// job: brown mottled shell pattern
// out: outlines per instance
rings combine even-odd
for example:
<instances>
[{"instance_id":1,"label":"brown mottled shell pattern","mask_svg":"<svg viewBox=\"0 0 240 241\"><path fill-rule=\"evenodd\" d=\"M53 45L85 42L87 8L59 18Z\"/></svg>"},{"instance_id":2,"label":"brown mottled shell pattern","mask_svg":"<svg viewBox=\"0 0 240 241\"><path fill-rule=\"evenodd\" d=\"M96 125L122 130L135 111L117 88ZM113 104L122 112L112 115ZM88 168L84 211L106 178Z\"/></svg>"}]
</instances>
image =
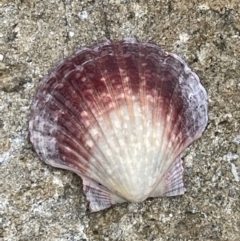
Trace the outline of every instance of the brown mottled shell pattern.
<instances>
[{"instance_id":1,"label":"brown mottled shell pattern","mask_svg":"<svg viewBox=\"0 0 240 241\"><path fill-rule=\"evenodd\" d=\"M181 154L187 146L200 137L207 124L207 95L196 74L192 72L183 60L176 55L166 52L160 47L154 44L141 42L133 38L126 38L121 41L105 41L92 46L80 48L76 53L60 62L41 82L31 106L31 118L29 123L30 139L37 153L42 160L52 166L70 170L78 174L83 179L83 188L91 211L98 211L109 207L117 203L128 202L140 202L150 197L182 195L185 191L183 180L183 171Z\"/></svg>"}]
</instances>

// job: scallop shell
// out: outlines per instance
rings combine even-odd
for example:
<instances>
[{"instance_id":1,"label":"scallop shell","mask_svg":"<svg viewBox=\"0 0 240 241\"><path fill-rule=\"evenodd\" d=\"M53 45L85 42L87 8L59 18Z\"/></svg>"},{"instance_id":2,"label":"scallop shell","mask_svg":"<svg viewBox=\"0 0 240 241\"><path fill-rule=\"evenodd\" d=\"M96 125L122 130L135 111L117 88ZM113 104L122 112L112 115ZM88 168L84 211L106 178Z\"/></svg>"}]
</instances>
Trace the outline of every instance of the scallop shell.
<instances>
[{"instance_id":1,"label":"scallop shell","mask_svg":"<svg viewBox=\"0 0 240 241\"><path fill-rule=\"evenodd\" d=\"M104 41L93 46L80 48L76 53L58 63L54 69L42 80L31 106L31 118L29 123L30 139L38 155L43 161L52 166L73 171L82 178L84 191L91 211L97 211L107 208L116 203L128 202L140 202L150 197L182 195L185 191L183 180L183 171L181 154L187 146L200 137L207 124L207 95L196 74L192 72L183 60L175 54L166 52L160 47L151 43L143 43L133 38L126 38L122 41Z\"/></svg>"}]
</instances>

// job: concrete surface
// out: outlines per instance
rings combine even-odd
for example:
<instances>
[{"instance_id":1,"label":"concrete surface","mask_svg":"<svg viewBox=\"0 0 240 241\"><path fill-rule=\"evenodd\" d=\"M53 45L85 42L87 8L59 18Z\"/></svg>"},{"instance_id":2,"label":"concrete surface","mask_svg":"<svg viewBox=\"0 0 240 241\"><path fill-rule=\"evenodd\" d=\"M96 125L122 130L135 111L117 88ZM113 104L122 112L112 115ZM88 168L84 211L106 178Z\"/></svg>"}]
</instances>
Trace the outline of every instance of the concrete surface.
<instances>
[{"instance_id":1,"label":"concrete surface","mask_svg":"<svg viewBox=\"0 0 240 241\"><path fill-rule=\"evenodd\" d=\"M240 187L239 183L240 171L240 0L207 0L175 0L169 1L145 0L61 0L0 0L0 224L0 240L64 240L92 241L103 240L134 241L197 240L236 241L240 240ZM209 95L209 124L202 138L186 150L184 159L187 193L182 197L149 199L140 204L122 204L101 212L91 214L87 212L85 199L82 193L80 178L73 173L48 166L40 161L29 143L27 127L29 116L29 106L39 81L58 60L70 54L80 46L87 45L106 38L119 39L125 36L135 36L144 41L153 41L161 45L167 50L183 56L188 63L198 74Z\"/></svg>"}]
</instances>

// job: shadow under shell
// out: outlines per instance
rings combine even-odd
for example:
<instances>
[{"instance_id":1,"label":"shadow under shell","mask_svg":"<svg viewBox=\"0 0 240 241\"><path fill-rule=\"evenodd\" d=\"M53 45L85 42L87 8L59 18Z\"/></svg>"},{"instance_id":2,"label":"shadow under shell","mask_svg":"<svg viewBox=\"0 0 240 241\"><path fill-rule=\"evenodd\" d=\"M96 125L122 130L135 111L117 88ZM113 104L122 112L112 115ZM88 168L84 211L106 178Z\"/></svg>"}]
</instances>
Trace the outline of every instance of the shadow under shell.
<instances>
[{"instance_id":1,"label":"shadow under shell","mask_svg":"<svg viewBox=\"0 0 240 241\"><path fill-rule=\"evenodd\" d=\"M76 53L58 63L54 69L42 80L31 105L31 118L29 123L30 139L39 157L45 162L53 166L70 170L78 174L83 179L83 188L91 211L98 211L109 207L114 204L128 201L133 202L140 202L149 197L170 196L183 194L185 190L183 182L183 171L181 154L187 146L200 137L207 124L207 95L196 74L192 72L183 60L175 54L168 53L158 46L150 43L143 43L133 38L126 38L121 41L105 41L89 47L80 48Z\"/></svg>"}]
</instances>

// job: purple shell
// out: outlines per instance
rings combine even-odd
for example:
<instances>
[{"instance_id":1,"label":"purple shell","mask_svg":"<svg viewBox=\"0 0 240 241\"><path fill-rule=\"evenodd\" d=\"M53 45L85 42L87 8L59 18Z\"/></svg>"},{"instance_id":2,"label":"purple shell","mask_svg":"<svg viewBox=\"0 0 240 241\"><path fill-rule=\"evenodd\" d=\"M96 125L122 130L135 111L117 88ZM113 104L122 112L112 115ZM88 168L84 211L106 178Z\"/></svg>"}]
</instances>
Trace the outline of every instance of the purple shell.
<instances>
[{"instance_id":1,"label":"purple shell","mask_svg":"<svg viewBox=\"0 0 240 241\"><path fill-rule=\"evenodd\" d=\"M78 174L83 179L83 188L91 211L98 211L109 207L114 204L128 201L133 202L141 202L149 197L172 196L183 194L185 190L183 182L183 171L181 154L187 146L200 137L207 124L207 95L196 74L192 72L183 60L176 55L166 52L157 45L149 43L142 43L133 38L126 38L122 41L105 41L92 46L80 48L76 53L60 62L41 82L31 106L31 118L29 123L30 139L39 157L45 162L53 166L70 170Z\"/></svg>"}]
</instances>

